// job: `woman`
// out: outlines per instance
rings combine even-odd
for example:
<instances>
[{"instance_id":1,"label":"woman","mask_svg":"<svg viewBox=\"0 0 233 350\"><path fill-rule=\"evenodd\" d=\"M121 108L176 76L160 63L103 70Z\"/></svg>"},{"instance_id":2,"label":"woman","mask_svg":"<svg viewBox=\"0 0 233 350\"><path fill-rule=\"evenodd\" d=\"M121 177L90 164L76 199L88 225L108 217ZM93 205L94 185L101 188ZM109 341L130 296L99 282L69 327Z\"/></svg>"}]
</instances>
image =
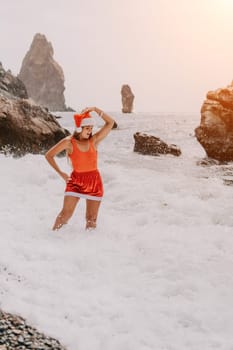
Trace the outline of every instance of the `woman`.
<instances>
[{"instance_id":1,"label":"woman","mask_svg":"<svg viewBox=\"0 0 233 350\"><path fill-rule=\"evenodd\" d=\"M97 216L103 193L103 186L100 174L97 168L97 145L108 135L114 124L114 120L108 115L98 108L94 107L90 107L82 111L81 114L75 114L74 118L77 129L72 136L69 136L63 139L50 149L45 156L49 163L66 182L66 187L64 197L63 207L61 211L58 215L53 226L53 230L59 230L71 217L77 204L81 197L86 199L86 229L92 229L96 227ZM71 162L73 170L70 176L70 178L66 172L61 171L55 160L55 155L65 150ZM96 112L105 122L104 126L96 133L92 136L92 131L94 123L94 119L88 114L93 111Z\"/></svg>"}]
</instances>

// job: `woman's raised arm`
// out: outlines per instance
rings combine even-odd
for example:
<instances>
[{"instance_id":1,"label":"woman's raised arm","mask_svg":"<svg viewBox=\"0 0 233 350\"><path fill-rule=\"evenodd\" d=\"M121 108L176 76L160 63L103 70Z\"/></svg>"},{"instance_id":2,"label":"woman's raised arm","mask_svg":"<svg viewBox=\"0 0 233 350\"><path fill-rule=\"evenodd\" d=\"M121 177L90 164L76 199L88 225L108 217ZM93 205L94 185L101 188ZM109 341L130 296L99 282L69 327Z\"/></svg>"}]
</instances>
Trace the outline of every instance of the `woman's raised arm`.
<instances>
[{"instance_id":1,"label":"woman's raised arm","mask_svg":"<svg viewBox=\"0 0 233 350\"><path fill-rule=\"evenodd\" d=\"M114 123L114 119L110 117L110 116L100 109L96 107L90 107L85 109L85 111L91 112L92 111L96 112L104 121L105 123L103 127L93 136L93 141L94 139L95 144L97 144L101 141L106 137L113 127Z\"/></svg>"}]
</instances>

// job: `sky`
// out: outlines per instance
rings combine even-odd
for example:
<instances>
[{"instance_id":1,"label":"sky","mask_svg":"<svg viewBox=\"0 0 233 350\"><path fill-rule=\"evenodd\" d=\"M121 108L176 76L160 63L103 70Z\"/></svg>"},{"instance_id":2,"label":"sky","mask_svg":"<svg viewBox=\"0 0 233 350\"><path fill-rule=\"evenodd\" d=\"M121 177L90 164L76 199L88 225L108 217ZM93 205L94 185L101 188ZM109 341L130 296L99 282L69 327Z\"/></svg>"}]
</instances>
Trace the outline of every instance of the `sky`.
<instances>
[{"instance_id":1,"label":"sky","mask_svg":"<svg viewBox=\"0 0 233 350\"><path fill-rule=\"evenodd\" d=\"M70 221L58 233L50 230L62 206L65 183L46 161L43 155L28 155L17 159L0 154L1 170L0 193L1 232L0 237L0 309L20 315L26 319L28 324L57 339L70 350L232 350L233 338L233 234L233 216L232 203L233 187L224 185L226 180L232 180L232 164L217 166L198 166L197 162L205 156L205 152L192 134L199 121L199 117L168 116L141 114L124 115L113 113L119 127L113 130L99 146L98 158L99 168L103 180L105 192L98 215L97 230L85 232L85 200L80 200ZM133 135L137 130L152 131L168 143L176 143L183 151L180 157L165 155L158 157L146 156L133 152L134 141ZM73 131L73 118L71 113L58 121L66 128ZM56 160L63 171L70 172L70 167L65 157L60 157Z\"/></svg>"},{"instance_id":2,"label":"sky","mask_svg":"<svg viewBox=\"0 0 233 350\"><path fill-rule=\"evenodd\" d=\"M82 0L20 0L0 0L1 15L0 26L0 34L1 50L0 59L5 69L9 69L15 74L19 73L22 61L29 48L36 33L44 34L52 44L54 51L54 58L62 67L65 78L65 92L66 104L77 110L94 105L109 111L120 111L122 107L120 90L123 84L129 84L135 97L134 104L134 112L190 112L198 114L207 92L231 84L232 77L233 50L232 46L233 28L232 22L233 0Z\"/></svg>"}]
</instances>

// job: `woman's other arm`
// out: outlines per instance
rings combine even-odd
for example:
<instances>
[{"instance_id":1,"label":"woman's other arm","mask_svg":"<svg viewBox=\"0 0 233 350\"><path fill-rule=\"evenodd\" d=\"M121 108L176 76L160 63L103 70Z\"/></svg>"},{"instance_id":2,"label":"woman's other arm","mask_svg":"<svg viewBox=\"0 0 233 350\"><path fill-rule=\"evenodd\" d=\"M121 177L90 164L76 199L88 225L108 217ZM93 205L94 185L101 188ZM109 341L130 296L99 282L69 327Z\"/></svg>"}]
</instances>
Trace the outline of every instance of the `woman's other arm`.
<instances>
[{"instance_id":1,"label":"woman's other arm","mask_svg":"<svg viewBox=\"0 0 233 350\"><path fill-rule=\"evenodd\" d=\"M65 150L68 151L70 151L71 146L70 137L67 137L58 142L58 143L48 150L46 154L45 153L45 157L48 162L59 175L66 181L67 181L69 177L65 172L61 171L58 165L55 160L55 156Z\"/></svg>"}]
</instances>

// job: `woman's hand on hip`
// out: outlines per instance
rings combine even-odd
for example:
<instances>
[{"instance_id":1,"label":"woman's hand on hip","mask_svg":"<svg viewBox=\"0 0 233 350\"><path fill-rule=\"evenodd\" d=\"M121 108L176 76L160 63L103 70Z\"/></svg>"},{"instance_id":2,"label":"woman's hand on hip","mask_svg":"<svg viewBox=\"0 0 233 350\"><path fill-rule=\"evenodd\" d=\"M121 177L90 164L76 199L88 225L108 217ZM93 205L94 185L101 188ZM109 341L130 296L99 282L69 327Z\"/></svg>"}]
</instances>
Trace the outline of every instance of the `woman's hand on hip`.
<instances>
[{"instance_id":1,"label":"woman's hand on hip","mask_svg":"<svg viewBox=\"0 0 233 350\"><path fill-rule=\"evenodd\" d=\"M65 182L69 182L68 181L70 178L68 174L64 172L61 172L60 174L62 178L63 178Z\"/></svg>"}]
</instances>

